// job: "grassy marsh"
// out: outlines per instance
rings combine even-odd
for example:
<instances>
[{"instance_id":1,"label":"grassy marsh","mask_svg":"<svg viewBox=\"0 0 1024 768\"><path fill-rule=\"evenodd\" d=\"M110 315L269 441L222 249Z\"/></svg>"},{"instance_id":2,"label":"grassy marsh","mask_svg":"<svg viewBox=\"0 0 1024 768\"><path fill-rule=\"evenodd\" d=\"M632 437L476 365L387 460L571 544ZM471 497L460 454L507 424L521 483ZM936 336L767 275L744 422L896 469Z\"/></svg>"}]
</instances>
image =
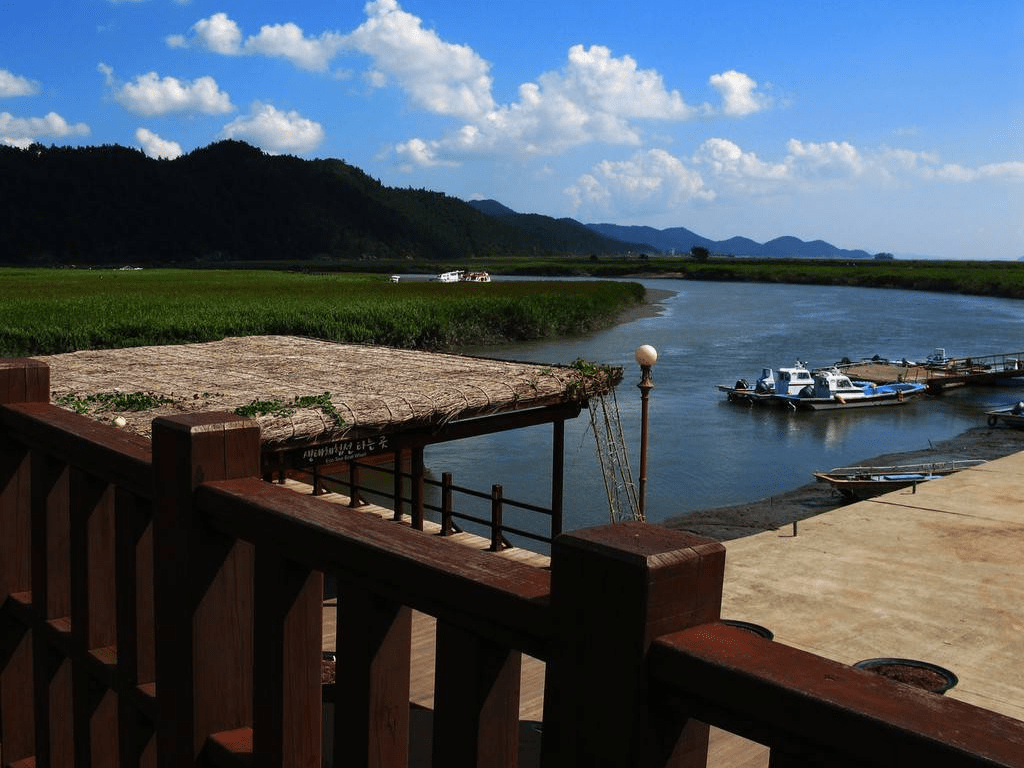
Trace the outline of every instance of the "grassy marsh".
<instances>
[{"instance_id":1,"label":"grassy marsh","mask_svg":"<svg viewBox=\"0 0 1024 768\"><path fill-rule=\"evenodd\" d=\"M391 283L387 276L362 274L312 275L262 270L61 270L0 268L0 355L15 356L58 353L82 349L197 342L233 336L273 334L300 335L339 341L427 349L452 349L463 345L581 333L613 321L620 312L643 301L644 289L639 284L601 281L573 282L494 282L489 284Z\"/></svg>"}]
</instances>

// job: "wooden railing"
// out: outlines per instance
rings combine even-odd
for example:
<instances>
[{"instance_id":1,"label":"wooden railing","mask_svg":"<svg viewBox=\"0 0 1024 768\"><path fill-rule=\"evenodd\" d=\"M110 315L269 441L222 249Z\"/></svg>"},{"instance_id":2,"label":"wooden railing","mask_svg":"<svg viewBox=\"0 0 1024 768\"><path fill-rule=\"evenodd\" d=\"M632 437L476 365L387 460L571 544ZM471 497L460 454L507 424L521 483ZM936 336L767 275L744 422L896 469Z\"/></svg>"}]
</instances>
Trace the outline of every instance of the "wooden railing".
<instances>
[{"instance_id":1,"label":"wooden railing","mask_svg":"<svg viewBox=\"0 0 1024 768\"><path fill-rule=\"evenodd\" d=\"M1024 724L945 697L926 694L718 623L726 552L720 543L638 522L584 530L555 538L549 571L500 558L259 480L259 432L253 423L227 413L154 420L151 443L48 404L48 369L33 360L0 360L0 756L5 766L319 765L321 749L320 671L323 573L338 580L338 636L334 735L336 765L400 767L408 763L411 611L420 610L437 618L433 766L516 766L521 654L547 661L541 760L545 766L704 766L709 722L771 746L772 765L1024 765Z\"/></svg>"},{"instance_id":2,"label":"wooden railing","mask_svg":"<svg viewBox=\"0 0 1024 768\"><path fill-rule=\"evenodd\" d=\"M370 498L375 498L394 509L396 521L402 519L404 509L408 509L411 526L422 531L427 513L432 513L444 536L459 529L458 521L474 524L490 538L492 552L512 546L505 534L516 536L549 546L556 534L560 533L561 519L552 509L516 500L505 496L502 484L495 484L486 492L455 484L453 473L443 472L441 481L423 477L421 485L435 489L441 503L431 504L417 494L404 492L407 485L414 488L419 478L415 473L402 471L398 457L391 464L369 463L356 460L348 462L348 472L335 475L323 474L316 471L304 472L292 471L297 478L308 478L314 494L344 488L353 507L358 507ZM521 525L508 524L506 510L529 514L538 524L531 530ZM382 484L371 485L367 480L367 474L383 477L390 490L381 490ZM486 512L476 511L476 515L463 509L475 503L485 502ZM456 496L460 499L460 506L456 505ZM547 528L548 534L537 532Z\"/></svg>"}]
</instances>

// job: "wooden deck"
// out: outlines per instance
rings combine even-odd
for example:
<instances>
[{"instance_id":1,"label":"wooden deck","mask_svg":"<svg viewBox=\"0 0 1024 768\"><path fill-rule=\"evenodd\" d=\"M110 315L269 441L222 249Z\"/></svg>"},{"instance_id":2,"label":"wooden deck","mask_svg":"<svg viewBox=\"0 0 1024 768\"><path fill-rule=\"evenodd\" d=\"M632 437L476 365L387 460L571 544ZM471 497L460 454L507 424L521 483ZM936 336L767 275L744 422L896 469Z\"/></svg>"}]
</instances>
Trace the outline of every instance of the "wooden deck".
<instances>
[{"instance_id":1,"label":"wooden deck","mask_svg":"<svg viewBox=\"0 0 1024 768\"><path fill-rule=\"evenodd\" d=\"M431 714L434 694L435 620L431 616L414 611L412 630L412 665L410 685L410 702L412 706L410 768L425 768L430 765ZM524 654L522 661L520 712L520 765L525 768L539 765L544 696L545 663ZM768 765L769 751L766 747L712 727L710 741L708 765L732 768L764 768ZM326 652L336 649L337 598L329 595L324 601L323 620L323 647ZM495 557L518 560L541 568L548 568L551 562L546 555L519 548L512 548L494 553ZM463 532L447 537L454 544L487 551L491 543L486 538ZM394 510L368 503L356 510L390 520ZM349 497L343 494L329 493L320 497L348 508ZM292 480L285 480L285 486L297 492L309 494L312 486ZM425 534L437 535L440 530L439 523L424 521ZM410 524L407 517L395 524Z\"/></svg>"}]
</instances>

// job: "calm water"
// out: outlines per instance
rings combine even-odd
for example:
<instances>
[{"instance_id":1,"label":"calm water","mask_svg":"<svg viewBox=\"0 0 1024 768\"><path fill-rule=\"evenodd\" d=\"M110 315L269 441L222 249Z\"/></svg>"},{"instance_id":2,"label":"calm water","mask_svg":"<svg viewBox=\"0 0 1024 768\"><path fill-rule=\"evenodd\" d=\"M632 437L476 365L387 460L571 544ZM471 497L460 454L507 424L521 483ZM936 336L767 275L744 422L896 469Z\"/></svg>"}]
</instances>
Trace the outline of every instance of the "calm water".
<instances>
[{"instance_id":1,"label":"calm water","mask_svg":"<svg viewBox=\"0 0 1024 768\"><path fill-rule=\"evenodd\" d=\"M651 421L648 466L647 516L651 522L700 509L770 497L810 481L812 471L856 463L882 453L919 449L986 422L982 411L1024 397L1024 391L1004 388L968 388L894 408L867 409L848 413L820 413L741 407L727 403L715 384L732 384L740 377L753 381L763 368L789 366L798 358L812 366L878 355L895 359L923 359L938 346L954 357L1024 351L1024 302L875 289L710 283L654 279L640 281L648 288L674 291L658 316L640 319L585 337L470 351L485 356L542 363L568 364L577 358L625 366L626 374L617 394L635 478L639 467L639 369L632 356L637 345L652 344L659 352L650 404ZM550 481L550 427L539 427L428 448L426 462L432 472L453 471L456 483L482 489L499 482L508 497L545 505ZM566 530L607 523L609 514L586 410L566 427Z\"/></svg>"}]
</instances>

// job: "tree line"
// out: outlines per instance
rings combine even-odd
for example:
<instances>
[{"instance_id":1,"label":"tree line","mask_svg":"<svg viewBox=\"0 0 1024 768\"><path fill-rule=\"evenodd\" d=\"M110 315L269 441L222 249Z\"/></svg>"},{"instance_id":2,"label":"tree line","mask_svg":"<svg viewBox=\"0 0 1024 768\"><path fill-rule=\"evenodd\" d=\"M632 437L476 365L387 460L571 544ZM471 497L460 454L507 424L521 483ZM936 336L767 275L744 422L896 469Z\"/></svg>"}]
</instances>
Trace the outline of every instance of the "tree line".
<instances>
[{"instance_id":1,"label":"tree line","mask_svg":"<svg viewBox=\"0 0 1024 768\"><path fill-rule=\"evenodd\" d=\"M0 264L163 264L230 261L303 260L316 258L462 260L484 257L538 256L564 252L613 253L624 244L596 236L580 225L531 231L488 215L455 198L430 190L389 188L343 160L271 156L243 142L228 139L171 160L152 159L137 150L114 145L71 148L34 144L25 149L0 146Z\"/></svg>"}]
</instances>

